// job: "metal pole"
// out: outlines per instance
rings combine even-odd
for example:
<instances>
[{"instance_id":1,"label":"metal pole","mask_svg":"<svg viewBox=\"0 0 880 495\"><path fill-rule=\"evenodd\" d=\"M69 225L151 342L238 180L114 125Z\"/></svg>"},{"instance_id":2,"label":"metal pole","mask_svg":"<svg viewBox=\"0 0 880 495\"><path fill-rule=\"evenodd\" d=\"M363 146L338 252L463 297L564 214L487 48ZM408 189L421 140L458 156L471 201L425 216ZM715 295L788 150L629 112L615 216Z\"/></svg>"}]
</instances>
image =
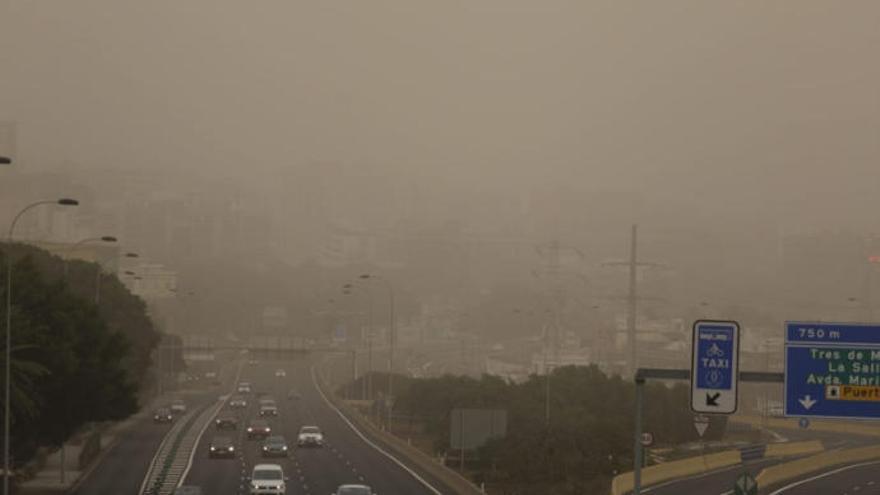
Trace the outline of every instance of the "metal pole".
<instances>
[{"instance_id":1,"label":"metal pole","mask_svg":"<svg viewBox=\"0 0 880 495\"><path fill-rule=\"evenodd\" d=\"M10 420L11 414L10 400L11 370L11 336L12 332L11 315L11 296L13 288L12 285L12 254L11 250L7 254L6 316L5 363L5 380L4 395L5 399L4 428L4 464L3 495L9 495L10 461L10 446L11 424ZM8 245L11 248L11 230Z\"/></svg>"},{"instance_id":2,"label":"metal pole","mask_svg":"<svg viewBox=\"0 0 880 495\"><path fill-rule=\"evenodd\" d=\"M630 368L634 376L638 368L637 355L637 336L636 338L637 312L637 225L633 224L631 228L631 244L629 266L628 308L627 319L627 336L629 341L630 351Z\"/></svg>"},{"instance_id":3,"label":"metal pole","mask_svg":"<svg viewBox=\"0 0 880 495\"><path fill-rule=\"evenodd\" d=\"M100 262L97 262L96 265L95 292L94 302L97 307L100 301L100 293L101 277L102 273L101 266Z\"/></svg>"},{"instance_id":4,"label":"metal pole","mask_svg":"<svg viewBox=\"0 0 880 495\"><path fill-rule=\"evenodd\" d=\"M635 382L635 412L634 445L634 454L633 465L634 469L633 486L633 495L640 495L641 491L642 447L641 441L642 429L643 387L646 379L640 377L636 377Z\"/></svg>"},{"instance_id":5,"label":"metal pole","mask_svg":"<svg viewBox=\"0 0 880 495\"><path fill-rule=\"evenodd\" d=\"M394 365L394 350L396 338L396 331L394 307L394 292L390 281L384 278L389 292L390 306L390 338L389 361L388 390L387 399L387 419L389 431L391 431L392 414L393 404L393 387Z\"/></svg>"},{"instance_id":6,"label":"metal pole","mask_svg":"<svg viewBox=\"0 0 880 495\"><path fill-rule=\"evenodd\" d=\"M4 394L5 400L4 411L4 462L3 485L3 495L9 495L10 461L11 413L11 378L12 322L11 313L13 284L12 271L13 267L12 258L12 246L14 229L19 219L25 212L34 207L45 204L53 204L57 201L38 201L27 206L18 212L10 226L7 238L7 246L9 250L7 254L6 319L5 379Z\"/></svg>"}]
</instances>

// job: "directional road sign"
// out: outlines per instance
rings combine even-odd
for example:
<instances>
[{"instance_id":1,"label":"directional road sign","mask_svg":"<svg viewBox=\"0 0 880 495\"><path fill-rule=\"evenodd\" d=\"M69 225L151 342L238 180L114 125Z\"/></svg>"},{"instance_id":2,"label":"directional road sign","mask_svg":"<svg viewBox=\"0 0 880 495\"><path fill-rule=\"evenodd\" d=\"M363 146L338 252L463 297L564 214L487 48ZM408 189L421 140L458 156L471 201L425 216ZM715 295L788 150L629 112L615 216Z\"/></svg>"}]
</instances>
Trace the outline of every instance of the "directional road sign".
<instances>
[{"instance_id":1,"label":"directional road sign","mask_svg":"<svg viewBox=\"0 0 880 495\"><path fill-rule=\"evenodd\" d=\"M730 414L736 412L738 400L739 324L732 321L721 321L699 320L694 323L693 334L691 381L691 408L695 413Z\"/></svg>"},{"instance_id":2,"label":"directional road sign","mask_svg":"<svg viewBox=\"0 0 880 495\"><path fill-rule=\"evenodd\" d=\"M758 485L754 477L748 473L743 473L737 477L734 485L733 494L736 495L758 495Z\"/></svg>"},{"instance_id":3,"label":"directional road sign","mask_svg":"<svg viewBox=\"0 0 880 495\"><path fill-rule=\"evenodd\" d=\"M787 322L785 341L785 390L784 411L787 416L838 418L880 418L880 325L836 323Z\"/></svg>"}]
</instances>

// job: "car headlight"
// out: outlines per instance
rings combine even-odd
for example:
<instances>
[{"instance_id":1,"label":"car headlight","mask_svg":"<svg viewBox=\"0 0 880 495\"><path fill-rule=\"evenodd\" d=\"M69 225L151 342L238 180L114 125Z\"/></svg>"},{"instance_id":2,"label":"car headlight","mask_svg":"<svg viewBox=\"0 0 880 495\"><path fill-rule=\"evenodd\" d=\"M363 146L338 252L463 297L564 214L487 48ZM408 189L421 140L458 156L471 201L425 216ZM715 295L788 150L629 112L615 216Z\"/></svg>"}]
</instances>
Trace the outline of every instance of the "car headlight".
<instances>
[{"instance_id":1,"label":"car headlight","mask_svg":"<svg viewBox=\"0 0 880 495\"><path fill-rule=\"evenodd\" d=\"M211 451L215 451L215 447L213 446L211 446L210 449Z\"/></svg>"},{"instance_id":2,"label":"car headlight","mask_svg":"<svg viewBox=\"0 0 880 495\"><path fill-rule=\"evenodd\" d=\"M235 451L234 450L234 447L232 446L231 446L227 449L231 452Z\"/></svg>"},{"instance_id":3,"label":"car headlight","mask_svg":"<svg viewBox=\"0 0 880 495\"><path fill-rule=\"evenodd\" d=\"M282 447L282 450L287 451L288 449L288 448L286 445Z\"/></svg>"},{"instance_id":4,"label":"car headlight","mask_svg":"<svg viewBox=\"0 0 880 495\"><path fill-rule=\"evenodd\" d=\"M253 432L253 428L249 427L247 429L248 432Z\"/></svg>"},{"instance_id":5,"label":"car headlight","mask_svg":"<svg viewBox=\"0 0 880 495\"><path fill-rule=\"evenodd\" d=\"M268 426L265 430L265 432L269 433L270 431L271 433L271 428L268 428Z\"/></svg>"},{"instance_id":6,"label":"car headlight","mask_svg":"<svg viewBox=\"0 0 880 495\"><path fill-rule=\"evenodd\" d=\"M263 446L262 449L264 451L268 451L268 447L267 446Z\"/></svg>"}]
</instances>

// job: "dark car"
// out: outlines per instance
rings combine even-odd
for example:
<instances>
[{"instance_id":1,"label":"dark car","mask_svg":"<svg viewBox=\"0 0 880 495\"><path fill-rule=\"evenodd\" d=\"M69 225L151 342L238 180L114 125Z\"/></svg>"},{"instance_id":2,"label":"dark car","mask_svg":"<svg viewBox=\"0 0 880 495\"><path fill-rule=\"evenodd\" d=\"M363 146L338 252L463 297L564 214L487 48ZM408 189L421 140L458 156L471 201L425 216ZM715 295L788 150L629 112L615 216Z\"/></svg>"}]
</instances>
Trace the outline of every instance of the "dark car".
<instances>
[{"instance_id":1,"label":"dark car","mask_svg":"<svg viewBox=\"0 0 880 495\"><path fill-rule=\"evenodd\" d=\"M268 437L272 431L270 426L267 421L259 420L254 420L247 426L247 438L251 440L256 439L262 439Z\"/></svg>"},{"instance_id":2,"label":"dark car","mask_svg":"<svg viewBox=\"0 0 880 495\"><path fill-rule=\"evenodd\" d=\"M217 416L215 420L215 426L217 429L221 429L236 430L238 425L238 419L235 415L226 413L228 414L222 414Z\"/></svg>"},{"instance_id":3,"label":"dark car","mask_svg":"<svg viewBox=\"0 0 880 495\"><path fill-rule=\"evenodd\" d=\"M337 490L333 495L376 495L369 486L363 485L357 485L350 484L339 486Z\"/></svg>"},{"instance_id":4,"label":"dark car","mask_svg":"<svg viewBox=\"0 0 880 495\"><path fill-rule=\"evenodd\" d=\"M261 451L263 457L287 457L289 448L284 437L275 435L277 436L269 436L263 443Z\"/></svg>"},{"instance_id":5,"label":"dark car","mask_svg":"<svg viewBox=\"0 0 880 495\"><path fill-rule=\"evenodd\" d=\"M213 458L226 457L235 457L235 447L231 438L224 436L217 436L212 439L209 448L209 457Z\"/></svg>"},{"instance_id":6,"label":"dark car","mask_svg":"<svg viewBox=\"0 0 880 495\"><path fill-rule=\"evenodd\" d=\"M156 410L153 416L154 423L169 423L173 421L173 415L168 408L161 408Z\"/></svg>"}]
</instances>

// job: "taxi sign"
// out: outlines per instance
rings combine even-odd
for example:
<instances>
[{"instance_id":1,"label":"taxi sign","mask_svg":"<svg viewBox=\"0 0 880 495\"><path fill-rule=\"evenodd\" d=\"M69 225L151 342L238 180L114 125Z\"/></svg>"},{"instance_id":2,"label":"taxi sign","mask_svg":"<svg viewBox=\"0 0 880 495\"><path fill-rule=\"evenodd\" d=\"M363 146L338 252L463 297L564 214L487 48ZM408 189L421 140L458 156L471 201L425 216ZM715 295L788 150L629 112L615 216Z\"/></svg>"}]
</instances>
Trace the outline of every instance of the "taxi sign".
<instances>
[{"instance_id":1,"label":"taxi sign","mask_svg":"<svg viewBox=\"0 0 880 495\"><path fill-rule=\"evenodd\" d=\"M739 342L740 330L737 322L729 321L698 320L694 323L693 333L691 380L691 409L697 413L720 414L732 414L737 410L738 400L738 388Z\"/></svg>"}]
</instances>

